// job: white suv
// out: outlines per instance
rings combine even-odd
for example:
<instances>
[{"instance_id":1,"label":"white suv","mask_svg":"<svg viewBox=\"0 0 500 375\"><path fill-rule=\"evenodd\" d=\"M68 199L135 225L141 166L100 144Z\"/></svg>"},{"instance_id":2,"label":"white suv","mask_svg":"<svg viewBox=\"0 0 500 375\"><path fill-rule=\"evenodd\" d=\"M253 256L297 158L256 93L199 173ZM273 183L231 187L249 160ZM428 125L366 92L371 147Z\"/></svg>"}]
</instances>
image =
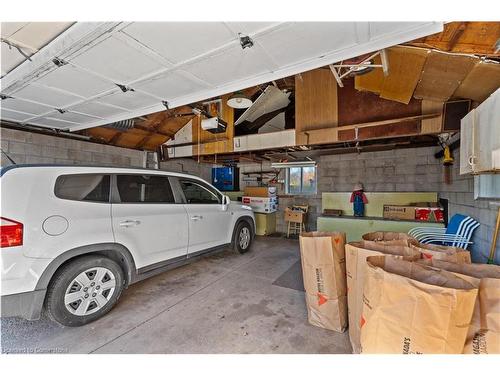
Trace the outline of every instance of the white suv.
<instances>
[{"instance_id":1,"label":"white suv","mask_svg":"<svg viewBox=\"0 0 500 375\"><path fill-rule=\"evenodd\" d=\"M125 287L133 283L173 267L186 263L188 259L229 244L239 253L244 253L250 248L255 231L254 215L250 207L230 202L229 198L200 178L188 175L155 170L125 168L48 165L16 165L1 169L1 316L18 316L33 320L38 319L44 306L50 318L64 325L71 326L84 325L106 314L116 303Z\"/></svg>"}]
</instances>

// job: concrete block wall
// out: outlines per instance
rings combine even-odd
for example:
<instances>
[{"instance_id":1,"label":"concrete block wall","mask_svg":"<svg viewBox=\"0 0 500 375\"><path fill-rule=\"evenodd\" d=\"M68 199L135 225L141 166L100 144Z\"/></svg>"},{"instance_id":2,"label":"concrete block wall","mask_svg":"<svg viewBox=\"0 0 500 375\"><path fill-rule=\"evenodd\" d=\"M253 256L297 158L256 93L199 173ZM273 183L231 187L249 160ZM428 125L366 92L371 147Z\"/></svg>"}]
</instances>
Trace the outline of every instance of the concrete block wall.
<instances>
[{"instance_id":1,"label":"concrete block wall","mask_svg":"<svg viewBox=\"0 0 500 375\"><path fill-rule=\"evenodd\" d=\"M0 128L1 149L8 154L17 164L32 163L44 163L98 165L117 166L125 167L129 166L142 167L143 159L143 152L129 149L99 144L80 140L64 138L41 134L5 128ZM11 164L2 152L1 159L1 166L6 166Z\"/></svg>"},{"instance_id":2,"label":"concrete block wall","mask_svg":"<svg viewBox=\"0 0 500 375\"><path fill-rule=\"evenodd\" d=\"M179 158L160 163L160 169L173 172L184 173L195 175L202 178L207 182L211 183L211 169L213 165L204 163L199 163L195 160L190 158Z\"/></svg>"},{"instance_id":3,"label":"concrete block wall","mask_svg":"<svg viewBox=\"0 0 500 375\"><path fill-rule=\"evenodd\" d=\"M496 219L496 215L500 201L474 200L474 181L472 176L459 176L459 150L454 152L455 163L451 168L451 184L446 184L444 180L444 168L439 160L433 156L440 149L436 147L422 147L384 151L321 156L316 160L318 164L317 175L318 190L316 195L281 196L279 208L277 215L277 231L286 232L283 212L286 207L295 204L306 204L310 206L307 226L307 230L316 230L317 217L322 214L321 199L321 192L351 192L354 184L359 181L363 183L366 191L382 192L428 191L437 192L440 198L448 199L449 207L449 217L456 213L470 215L480 222L480 227L476 230L472 239L474 243L471 247L473 259L478 262L485 262L489 251ZM240 165L240 171L255 171L272 169L265 162L262 166L258 164L244 164ZM497 245L496 263L500 264L500 241ZM284 195L283 185L279 184L279 194ZM241 176L241 190L246 185ZM256 186L255 181L248 184ZM279 178L284 178L284 171Z\"/></svg>"}]
</instances>

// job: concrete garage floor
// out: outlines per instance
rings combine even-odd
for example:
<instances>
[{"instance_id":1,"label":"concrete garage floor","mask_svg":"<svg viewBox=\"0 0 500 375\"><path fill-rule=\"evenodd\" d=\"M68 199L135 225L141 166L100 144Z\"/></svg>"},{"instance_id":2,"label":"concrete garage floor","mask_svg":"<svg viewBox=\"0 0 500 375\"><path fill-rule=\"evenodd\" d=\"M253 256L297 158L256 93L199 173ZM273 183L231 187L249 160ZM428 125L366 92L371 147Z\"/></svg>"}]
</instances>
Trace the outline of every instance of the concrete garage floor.
<instances>
[{"instance_id":1,"label":"concrete garage floor","mask_svg":"<svg viewBox=\"0 0 500 375\"><path fill-rule=\"evenodd\" d=\"M279 238L257 237L251 252L241 255L234 254L228 250L213 254L187 265L133 285L125 291L117 306L106 316L88 326L73 328L63 327L46 319L31 322L15 318L5 318L1 320L1 340L3 353L352 353L347 332L342 334L308 325L304 295L297 280L300 276L298 241ZM273 285L274 282L288 287Z\"/></svg>"}]
</instances>

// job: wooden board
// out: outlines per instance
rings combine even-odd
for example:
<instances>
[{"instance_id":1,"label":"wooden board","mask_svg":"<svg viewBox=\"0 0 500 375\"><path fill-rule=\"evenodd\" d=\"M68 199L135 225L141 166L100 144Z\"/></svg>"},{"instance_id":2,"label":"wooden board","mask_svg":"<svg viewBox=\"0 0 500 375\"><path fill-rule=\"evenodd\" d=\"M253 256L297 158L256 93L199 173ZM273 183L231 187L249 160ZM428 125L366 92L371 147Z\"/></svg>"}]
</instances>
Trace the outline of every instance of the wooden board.
<instances>
[{"instance_id":1,"label":"wooden board","mask_svg":"<svg viewBox=\"0 0 500 375\"><path fill-rule=\"evenodd\" d=\"M389 100L393 100L401 103L408 104L418 83L428 54L428 50L409 47L394 47L387 50L388 57L389 73L383 81L380 93L380 97Z\"/></svg>"},{"instance_id":2,"label":"wooden board","mask_svg":"<svg viewBox=\"0 0 500 375\"><path fill-rule=\"evenodd\" d=\"M338 141L338 128L326 128L322 129L310 130L303 132L296 132L296 145L304 145L323 144L334 143Z\"/></svg>"},{"instance_id":3,"label":"wooden board","mask_svg":"<svg viewBox=\"0 0 500 375\"><path fill-rule=\"evenodd\" d=\"M422 120L421 125L421 133L424 134L440 133L442 129L443 119L443 111L444 103L440 101L436 101L422 100L422 114L424 115L428 114L441 113L441 115L437 117Z\"/></svg>"},{"instance_id":4,"label":"wooden board","mask_svg":"<svg viewBox=\"0 0 500 375\"><path fill-rule=\"evenodd\" d=\"M329 69L316 69L301 74L295 78L295 128L298 133L303 131L336 126L338 117L337 112L337 83L333 75Z\"/></svg>"},{"instance_id":5,"label":"wooden board","mask_svg":"<svg viewBox=\"0 0 500 375\"><path fill-rule=\"evenodd\" d=\"M481 61L476 63L472 69L455 91L453 95L454 97L471 99L478 102L482 102L492 94L500 85L500 63L488 62Z\"/></svg>"},{"instance_id":6,"label":"wooden board","mask_svg":"<svg viewBox=\"0 0 500 375\"><path fill-rule=\"evenodd\" d=\"M494 46L496 42L500 37L500 22L451 22L445 24L443 32L435 34L407 43L407 44L421 47L432 48L436 48L445 51L476 54L492 56L500 56L495 50Z\"/></svg>"},{"instance_id":7,"label":"wooden board","mask_svg":"<svg viewBox=\"0 0 500 375\"><path fill-rule=\"evenodd\" d=\"M365 91L359 91L355 89L354 78L343 80L344 87L338 89L338 122L339 126L378 121L411 116L416 116L421 114L421 101L416 99L411 99L407 105L390 100L384 99L373 93Z\"/></svg>"},{"instance_id":8,"label":"wooden board","mask_svg":"<svg viewBox=\"0 0 500 375\"><path fill-rule=\"evenodd\" d=\"M435 51L431 51L428 55L422 73L421 79L416 88L414 94L416 98L429 100L442 101L446 101L450 98L467 75L472 69L478 60L476 57L464 55L456 55Z\"/></svg>"},{"instance_id":9,"label":"wooden board","mask_svg":"<svg viewBox=\"0 0 500 375\"><path fill-rule=\"evenodd\" d=\"M355 76L355 86L356 90L363 91L368 91L379 94L381 92L383 84L385 78L382 69L378 68L374 68L371 72L361 75ZM382 63L379 55L374 58L374 64L379 65Z\"/></svg>"},{"instance_id":10,"label":"wooden board","mask_svg":"<svg viewBox=\"0 0 500 375\"><path fill-rule=\"evenodd\" d=\"M412 135L420 133L420 121L409 121L395 124L391 124L369 127L358 128L357 138L355 129L349 129L343 130L339 127L338 136L338 141L353 141L383 138L389 138L399 136L403 136Z\"/></svg>"},{"instance_id":11,"label":"wooden board","mask_svg":"<svg viewBox=\"0 0 500 375\"><path fill-rule=\"evenodd\" d=\"M454 130L456 131L460 131L461 120L470 110L471 104L470 100L458 100L456 101L449 101L445 103L444 109L443 130L446 131Z\"/></svg>"}]
</instances>

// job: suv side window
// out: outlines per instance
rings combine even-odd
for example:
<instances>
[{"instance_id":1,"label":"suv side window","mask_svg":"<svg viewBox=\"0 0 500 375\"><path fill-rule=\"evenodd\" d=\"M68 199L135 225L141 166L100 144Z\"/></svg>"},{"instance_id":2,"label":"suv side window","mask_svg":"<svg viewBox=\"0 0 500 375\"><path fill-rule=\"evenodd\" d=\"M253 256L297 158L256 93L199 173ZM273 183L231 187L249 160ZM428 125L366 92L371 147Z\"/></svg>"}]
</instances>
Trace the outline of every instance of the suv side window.
<instances>
[{"instance_id":1,"label":"suv side window","mask_svg":"<svg viewBox=\"0 0 500 375\"><path fill-rule=\"evenodd\" d=\"M94 202L109 202L110 192L110 175L94 174L77 174L73 175L65 175L59 176L56 180L54 191L56 197L63 199Z\"/></svg>"},{"instance_id":2,"label":"suv side window","mask_svg":"<svg viewBox=\"0 0 500 375\"><path fill-rule=\"evenodd\" d=\"M169 181L168 176L148 175L131 174L129 175L117 175L116 180L120 201L122 203L175 203L175 201Z\"/></svg>"},{"instance_id":3,"label":"suv side window","mask_svg":"<svg viewBox=\"0 0 500 375\"><path fill-rule=\"evenodd\" d=\"M200 182L192 180L184 180L182 179L179 181L185 197L188 204L221 204L222 200L221 195L211 188Z\"/></svg>"}]
</instances>

